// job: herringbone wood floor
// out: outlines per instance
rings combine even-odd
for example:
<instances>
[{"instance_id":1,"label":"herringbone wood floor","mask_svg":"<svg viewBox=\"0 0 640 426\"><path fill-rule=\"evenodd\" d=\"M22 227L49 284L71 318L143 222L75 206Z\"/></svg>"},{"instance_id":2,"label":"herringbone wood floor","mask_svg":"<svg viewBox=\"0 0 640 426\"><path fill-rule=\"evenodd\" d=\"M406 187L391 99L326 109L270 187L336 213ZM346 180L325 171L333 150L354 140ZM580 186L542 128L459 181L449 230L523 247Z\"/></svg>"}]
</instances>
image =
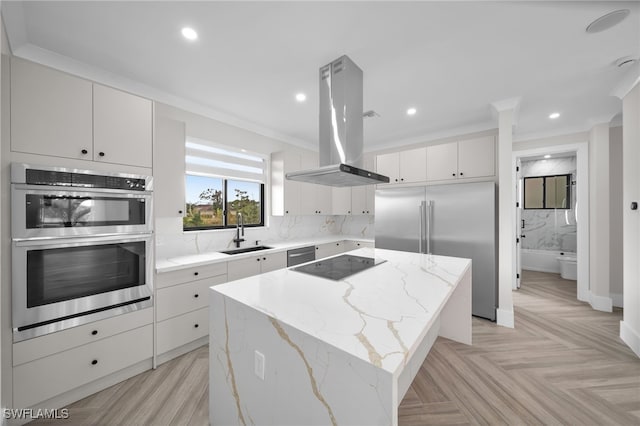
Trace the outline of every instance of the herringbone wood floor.
<instances>
[{"instance_id":1,"label":"herringbone wood floor","mask_svg":"<svg viewBox=\"0 0 640 426\"><path fill-rule=\"evenodd\" d=\"M589 306L576 300L575 282L563 280L556 275L525 271L522 288L514 294L516 329L506 329L484 320L473 319L473 346L466 346L439 337L398 410L400 425L457 424L519 425L540 424L605 425L640 425L640 360L618 339L621 310L605 313L593 311ZM50 424L160 425L179 424L207 425L208 421L208 349L204 347L160 366L157 370L146 372L71 405L69 420L56 420Z\"/></svg>"}]
</instances>

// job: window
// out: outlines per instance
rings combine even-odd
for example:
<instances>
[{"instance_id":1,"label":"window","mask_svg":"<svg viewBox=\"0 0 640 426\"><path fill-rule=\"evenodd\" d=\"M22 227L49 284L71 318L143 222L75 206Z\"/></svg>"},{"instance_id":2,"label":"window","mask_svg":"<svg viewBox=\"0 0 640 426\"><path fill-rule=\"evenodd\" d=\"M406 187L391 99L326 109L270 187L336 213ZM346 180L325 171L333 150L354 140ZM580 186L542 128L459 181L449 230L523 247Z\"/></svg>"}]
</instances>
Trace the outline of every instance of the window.
<instances>
[{"instance_id":1,"label":"window","mask_svg":"<svg viewBox=\"0 0 640 426\"><path fill-rule=\"evenodd\" d=\"M524 178L524 209L571 209L571 203L570 192L571 184L571 174L566 175L531 177Z\"/></svg>"},{"instance_id":2,"label":"window","mask_svg":"<svg viewBox=\"0 0 640 426\"><path fill-rule=\"evenodd\" d=\"M241 214L245 226L264 226L264 185L266 173L266 161L263 157L213 145L206 141L188 138L186 142L186 176L185 180L186 190L186 213L183 219L183 230L199 230L235 227Z\"/></svg>"}]
</instances>

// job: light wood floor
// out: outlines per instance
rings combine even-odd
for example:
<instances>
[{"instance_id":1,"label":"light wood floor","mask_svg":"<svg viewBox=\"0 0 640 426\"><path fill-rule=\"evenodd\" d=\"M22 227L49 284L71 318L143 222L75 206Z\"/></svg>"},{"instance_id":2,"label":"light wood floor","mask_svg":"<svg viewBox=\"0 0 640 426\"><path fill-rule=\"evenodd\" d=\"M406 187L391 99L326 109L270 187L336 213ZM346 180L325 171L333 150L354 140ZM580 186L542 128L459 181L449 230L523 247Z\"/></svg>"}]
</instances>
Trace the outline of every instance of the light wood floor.
<instances>
[{"instance_id":1,"label":"light wood floor","mask_svg":"<svg viewBox=\"0 0 640 426\"><path fill-rule=\"evenodd\" d=\"M640 425L640 360L618 339L621 310L608 313L594 311L587 305L577 301L575 281L561 280L558 275L524 271L522 289L514 293L516 329L506 329L487 321L473 318L473 347L438 338L399 409L400 424L404 426L438 424L525 425L536 424L609 425ZM162 365L156 371L149 371L68 406L71 418L51 422L51 424L104 425L204 425L208 424L208 349L204 347Z\"/></svg>"}]
</instances>

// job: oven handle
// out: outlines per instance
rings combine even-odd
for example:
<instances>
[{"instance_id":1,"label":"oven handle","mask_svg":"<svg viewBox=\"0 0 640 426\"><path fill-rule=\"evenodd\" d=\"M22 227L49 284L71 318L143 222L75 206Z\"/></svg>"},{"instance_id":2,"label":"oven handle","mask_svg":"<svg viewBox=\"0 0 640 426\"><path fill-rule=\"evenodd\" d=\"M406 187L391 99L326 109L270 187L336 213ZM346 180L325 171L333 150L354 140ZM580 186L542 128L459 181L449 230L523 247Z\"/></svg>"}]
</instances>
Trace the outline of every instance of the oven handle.
<instances>
[{"instance_id":1,"label":"oven handle","mask_svg":"<svg viewBox=\"0 0 640 426\"><path fill-rule=\"evenodd\" d=\"M80 237L76 236L62 237L18 238L12 240L15 247L44 247L49 248L77 246L92 245L102 243L122 243L151 240L153 234L149 232L142 232L140 233L90 235L89 237Z\"/></svg>"},{"instance_id":2,"label":"oven handle","mask_svg":"<svg viewBox=\"0 0 640 426\"><path fill-rule=\"evenodd\" d=\"M48 195L52 193L69 194L108 194L114 197L123 198L136 198L151 197L153 193L150 191L142 191L99 188L88 188L63 186L33 185L13 183L11 187L15 190L23 191L30 194L41 194Z\"/></svg>"}]
</instances>

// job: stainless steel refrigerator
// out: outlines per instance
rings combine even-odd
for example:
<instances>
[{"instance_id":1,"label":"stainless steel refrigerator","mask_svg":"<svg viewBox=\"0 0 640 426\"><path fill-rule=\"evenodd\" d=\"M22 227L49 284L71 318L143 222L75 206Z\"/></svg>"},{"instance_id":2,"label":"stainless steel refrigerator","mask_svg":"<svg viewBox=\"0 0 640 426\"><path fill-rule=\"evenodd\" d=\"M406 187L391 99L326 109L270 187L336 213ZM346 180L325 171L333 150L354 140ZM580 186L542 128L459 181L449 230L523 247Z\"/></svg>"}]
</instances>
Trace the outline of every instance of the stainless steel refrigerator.
<instances>
[{"instance_id":1,"label":"stainless steel refrigerator","mask_svg":"<svg viewBox=\"0 0 640 426\"><path fill-rule=\"evenodd\" d=\"M495 186L494 182L477 182L479 183L456 184L402 188L376 189L375 208L375 247L380 248L466 258L472 259L472 315L495 321L498 296L497 274L496 211Z\"/></svg>"}]
</instances>

